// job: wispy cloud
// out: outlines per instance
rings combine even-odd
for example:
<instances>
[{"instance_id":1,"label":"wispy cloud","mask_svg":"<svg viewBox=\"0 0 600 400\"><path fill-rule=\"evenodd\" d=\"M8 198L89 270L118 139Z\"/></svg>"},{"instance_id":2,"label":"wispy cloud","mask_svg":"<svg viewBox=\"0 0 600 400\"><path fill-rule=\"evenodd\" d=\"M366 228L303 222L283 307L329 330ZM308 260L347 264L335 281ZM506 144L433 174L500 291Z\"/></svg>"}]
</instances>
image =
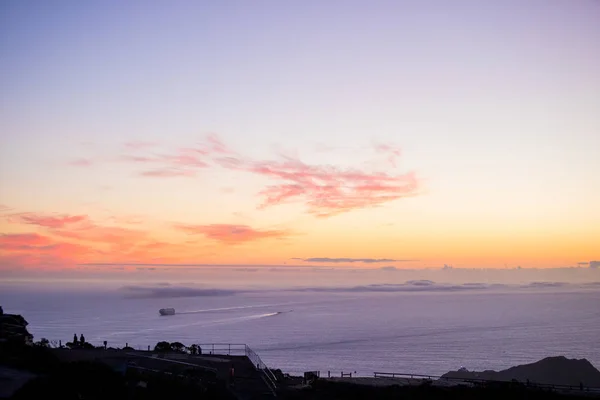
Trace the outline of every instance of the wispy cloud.
<instances>
[{"instance_id":1,"label":"wispy cloud","mask_svg":"<svg viewBox=\"0 0 600 400\"><path fill-rule=\"evenodd\" d=\"M129 141L124 144L125 147L138 150L139 149L143 149L157 146L157 142L143 141Z\"/></svg>"},{"instance_id":2,"label":"wispy cloud","mask_svg":"<svg viewBox=\"0 0 600 400\"><path fill-rule=\"evenodd\" d=\"M105 226L90 222L68 229L59 229L52 231L53 235L59 236L64 238L68 238L86 242L107 243L115 246L119 244L131 243L143 239L147 239L147 233L143 231L116 226Z\"/></svg>"},{"instance_id":3,"label":"wispy cloud","mask_svg":"<svg viewBox=\"0 0 600 400\"><path fill-rule=\"evenodd\" d=\"M194 297L221 296L228 296L238 293L237 291L221 289L207 289L201 288L179 287L164 286L160 287L152 286L126 286L121 289L125 296L131 298L171 298Z\"/></svg>"},{"instance_id":4,"label":"wispy cloud","mask_svg":"<svg viewBox=\"0 0 600 400\"><path fill-rule=\"evenodd\" d=\"M298 260L306 262L321 263L378 263L401 262L406 262L417 261L419 260L403 259L390 259L384 258L380 259L372 258L340 258L318 257L312 258L291 258L294 260Z\"/></svg>"},{"instance_id":5,"label":"wispy cloud","mask_svg":"<svg viewBox=\"0 0 600 400\"><path fill-rule=\"evenodd\" d=\"M21 234L4 234L0 235L0 249L7 250L28 250L42 246L46 246L50 245L54 242L47 237L40 235L36 233L23 233Z\"/></svg>"},{"instance_id":6,"label":"wispy cloud","mask_svg":"<svg viewBox=\"0 0 600 400\"><path fill-rule=\"evenodd\" d=\"M397 164L401 156L401 152L400 148L389 144L376 144L375 149L378 153L383 154L386 158L387 162L393 167L397 167Z\"/></svg>"},{"instance_id":7,"label":"wispy cloud","mask_svg":"<svg viewBox=\"0 0 600 400\"><path fill-rule=\"evenodd\" d=\"M4 258L0 260L4 264L17 260L28 265L33 265L36 261L47 264L55 264L59 261L70 264L95 261L96 262L118 259L124 262L174 262L188 256L198 255L201 247L196 243L171 243L155 240L145 229L134 229L129 226L105 224L109 221L123 225L118 217L105 218L102 223L94 221L87 215L73 215L54 213L42 213L24 212L6 215L2 218L10 223L33 227L45 233L37 232L7 235L3 235L0 240L0 246L10 259ZM42 260L42 256L57 261Z\"/></svg>"},{"instance_id":8,"label":"wispy cloud","mask_svg":"<svg viewBox=\"0 0 600 400\"><path fill-rule=\"evenodd\" d=\"M384 158L389 166L383 171L369 170L364 167L345 168L326 164L309 164L302 161L295 155L280 155L279 159L271 160L254 160L239 154L223 143L214 133L195 146L181 147L171 151L166 150L158 151L144 142L132 142L124 146L131 151L116 158L121 162L128 162L142 167L139 176L157 178L196 177L199 171L211 167L219 167L234 171L250 173L269 179L272 183L266 185L257 192L260 200L259 208L266 208L293 201L302 202L310 213L318 217L328 217L355 210L379 206L405 197L417 195L421 187L414 171L400 172L395 171L401 153L399 148L388 144L377 144L374 148L375 153Z\"/></svg>"},{"instance_id":9,"label":"wispy cloud","mask_svg":"<svg viewBox=\"0 0 600 400\"><path fill-rule=\"evenodd\" d=\"M182 148L173 153L169 154L135 155L128 154L118 157L121 161L150 166L151 168L140 172L140 176L165 178L168 177L191 177L196 176L198 170L208 168L209 164L206 159L206 152L200 149L186 148Z\"/></svg>"},{"instance_id":10,"label":"wispy cloud","mask_svg":"<svg viewBox=\"0 0 600 400\"><path fill-rule=\"evenodd\" d=\"M196 172L191 170L171 168L166 168L164 169L157 169L144 171L140 173L141 176L150 177L164 178L181 177L192 177L196 176Z\"/></svg>"},{"instance_id":11,"label":"wispy cloud","mask_svg":"<svg viewBox=\"0 0 600 400\"><path fill-rule=\"evenodd\" d=\"M65 266L72 265L74 257L88 254L92 251L85 246L66 242L57 241L50 237L34 233L27 233L25 234L8 234L0 235L0 250L2 250L0 257L0 267L6 266L17 265L24 267L42 267Z\"/></svg>"},{"instance_id":12,"label":"wispy cloud","mask_svg":"<svg viewBox=\"0 0 600 400\"><path fill-rule=\"evenodd\" d=\"M209 239L217 241L226 244L238 244L266 239L281 239L289 236L290 232L285 230L267 229L255 229L247 225L223 224L197 225L175 224L176 228L189 234L197 234L202 235Z\"/></svg>"},{"instance_id":13,"label":"wispy cloud","mask_svg":"<svg viewBox=\"0 0 600 400\"><path fill-rule=\"evenodd\" d=\"M36 226L48 229L50 234L54 236L65 238L75 239L79 241L117 243L122 240L135 238L138 239L146 237L146 233L142 231L116 226L111 226L101 225L91 220L88 215L74 215L54 213L42 213L26 212L9 215L5 218L10 222Z\"/></svg>"},{"instance_id":14,"label":"wispy cloud","mask_svg":"<svg viewBox=\"0 0 600 400\"><path fill-rule=\"evenodd\" d=\"M119 158L120 161L138 163L151 163L161 161L158 158L149 156L127 155L121 155Z\"/></svg>"},{"instance_id":15,"label":"wispy cloud","mask_svg":"<svg viewBox=\"0 0 600 400\"><path fill-rule=\"evenodd\" d=\"M209 168L210 164L210 155L217 155L234 154L214 135L210 135L205 138L204 142L195 146L183 147L170 152L154 152L151 154L123 154L118 159L123 162L129 162L139 164L150 164L155 167L140 172L140 176L149 177L167 178L176 177L195 177L199 169ZM151 142L127 142L125 147L130 150L138 153L155 147L159 144Z\"/></svg>"},{"instance_id":16,"label":"wispy cloud","mask_svg":"<svg viewBox=\"0 0 600 400\"><path fill-rule=\"evenodd\" d=\"M20 222L20 223L55 229L64 227L69 225L73 225L88 220L87 215L76 215L54 214L41 214L28 212L30 213L24 213L14 214L8 217L9 221L14 222Z\"/></svg>"},{"instance_id":17,"label":"wispy cloud","mask_svg":"<svg viewBox=\"0 0 600 400\"><path fill-rule=\"evenodd\" d=\"M207 137L208 147L209 151L213 153L224 154L234 154L236 153L232 150L221 141L217 135L213 134L212 134Z\"/></svg>"},{"instance_id":18,"label":"wispy cloud","mask_svg":"<svg viewBox=\"0 0 600 400\"><path fill-rule=\"evenodd\" d=\"M309 287L294 289L295 290L309 292L341 292L360 293L377 292L392 293L405 292L409 293L416 292L457 292L474 291L497 290L555 290L559 288L570 290L594 290L598 287L598 282L576 284L578 283L552 282L534 282L522 284L503 284L497 283L493 284L483 283L467 283L457 284L439 283L429 280L413 280L398 284L374 284L345 287L328 286L330 287Z\"/></svg>"},{"instance_id":19,"label":"wispy cloud","mask_svg":"<svg viewBox=\"0 0 600 400\"><path fill-rule=\"evenodd\" d=\"M422 281L411 281L401 284L376 284L347 287L315 287L301 288L296 290L302 291L325 292L412 292L429 292L438 291L449 292L464 291L483 290L494 286L481 283L453 285L445 284L440 284L430 281L424 280Z\"/></svg>"},{"instance_id":20,"label":"wispy cloud","mask_svg":"<svg viewBox=\"0 0 600 400\"><path fill-rule=\"evenodd\" d=\"M112 222L117 224L134 225L138 225L143 223L145 219L143 216L139 215L114 215L107 218Z\"/></svg>"},{"instance_id":21,"label":"wispy cloud","mask_svg":"<svg viewBox=\"0 0 600 400\"><path fill-rule=\"evenodd\" d=\"M328 217L357 209L373 207L405 197L416 195L419 187L415 173L393 174L382 172L368 172L357 169L347 169L325 165L309 165L297 159L287 157L282 161L252 161L234 157L224 157L217 160L221 166L229 169L246 171L272 179L279 182L273 185L269 185L259 192L262 202L260 207L265 208L295 200L301 200L305 202L309 212L319 217Z\"/></svg>"}]
</instances>

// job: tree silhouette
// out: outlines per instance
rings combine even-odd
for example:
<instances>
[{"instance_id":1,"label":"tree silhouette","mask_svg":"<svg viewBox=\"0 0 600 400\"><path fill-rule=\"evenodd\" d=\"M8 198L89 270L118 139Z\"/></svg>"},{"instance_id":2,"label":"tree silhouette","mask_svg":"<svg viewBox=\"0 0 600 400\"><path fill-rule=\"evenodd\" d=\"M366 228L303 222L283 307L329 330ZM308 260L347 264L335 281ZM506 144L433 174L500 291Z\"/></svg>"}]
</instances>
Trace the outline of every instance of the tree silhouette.
<instances>
[{"instance_id":1,"label":"tree silhouette","mask_svg":"<svg viewBox=\"0 0 600 400\"><path fill-rule=\"evenodd\" d=\"M180 342L172 342L170 345L170 349L175 352L179 352L180 353L185 352L186 346Z\"/></svg>"},{"instance_id":2,"label":"tree silhouette","mask_svg":"<svg viewBox=\"0 0 600 400\"><path fill-rule=\"evenodd\" d=\"M161 352L165 352L171 350L170 343L165 341L161 341L156 344L154 348L154 351Z\"/></svg>"}]
</instances>

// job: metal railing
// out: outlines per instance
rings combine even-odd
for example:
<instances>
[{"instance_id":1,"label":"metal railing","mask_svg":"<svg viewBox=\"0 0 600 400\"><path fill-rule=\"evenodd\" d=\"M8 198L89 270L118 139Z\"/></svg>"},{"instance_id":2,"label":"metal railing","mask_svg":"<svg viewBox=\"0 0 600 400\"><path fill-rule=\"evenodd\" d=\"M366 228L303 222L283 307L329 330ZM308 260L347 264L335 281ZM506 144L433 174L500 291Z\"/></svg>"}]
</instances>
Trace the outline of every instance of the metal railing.
<instances>
[{"instance_id":1,"label":"metal railing","mask_svg":"<svg viewBox=\"0 0 600 400\"><path fill-rule=\"evenodd\" d=\"M251 361L258 371L262 372L265 381L269 387L272 393L275 394L277 387L276 383L277 379L273 373L261 359L250 347L246 345L245 347L246 351L246 355L250 361Z\"/></svg>"},{"instance_id":2,"label":"metal railing","mask_svg":"<svg viewBox=\"0 0 600 400\"><path fill-rule=\"evenodd\" d=\"M201 354L210 354L239 356L243 356L247 355L246 352L247 344L217 343L211 343L207 344L196 344L201 350Z\"/></svg>"},{"instance_id":3,"label":"metal railing","mask_svg":"<svg viewBox=\"0 0 600 400\"><path fill-rule=\"evenodd\" d=\"M249 359L255 369L261 373L262 378L269 388L271 392L275 395L277 388L277 378L273 373L257 354L248 345L244 344L216 343L210 343L206 344L195 344L202 349L202 354L223 355L233 356L231 355L245 356Z\"/></svg>"},{"instance_id":4,"label":"metal railing","mask_svg":"<svg viewBox=\"0 0 600 400\"><path fill-rule=\"evenodd\" d=\"M431 379L429 380L442 378L441 376L425 375L420 374L400 373L374 372L374 377L385 378L394 378L417 379Z\"/></svg>"}]
</instances>

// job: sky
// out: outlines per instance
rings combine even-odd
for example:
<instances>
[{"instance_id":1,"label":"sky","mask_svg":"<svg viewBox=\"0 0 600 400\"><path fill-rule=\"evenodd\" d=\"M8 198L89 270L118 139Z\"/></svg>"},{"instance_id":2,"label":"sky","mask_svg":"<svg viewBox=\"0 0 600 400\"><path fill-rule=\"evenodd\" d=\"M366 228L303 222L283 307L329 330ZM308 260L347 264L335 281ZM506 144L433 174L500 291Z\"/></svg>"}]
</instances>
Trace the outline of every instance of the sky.
<instances>
[{"instance_id":1,"label":"sky","mask_svg":"<svg viewBox=\"0 0 600 400\"><path fill-rule=\"evenodd\" d=\"M536 268L585 267L600 257L600 4L597 0L313 1L52 1L8 0L0 6L0 275L41 271L137 269L140 264L184 270L198 265L424 269L450 265L456 268Z\"/></svg>"}]
</instances>

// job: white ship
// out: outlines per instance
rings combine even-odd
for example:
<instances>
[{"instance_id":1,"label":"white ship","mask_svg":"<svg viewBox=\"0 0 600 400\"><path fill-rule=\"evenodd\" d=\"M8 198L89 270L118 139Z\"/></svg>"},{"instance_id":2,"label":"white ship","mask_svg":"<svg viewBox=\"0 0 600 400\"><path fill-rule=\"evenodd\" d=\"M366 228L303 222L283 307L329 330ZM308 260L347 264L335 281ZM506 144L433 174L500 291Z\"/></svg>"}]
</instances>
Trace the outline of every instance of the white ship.
<instances>
[{"instance_id":1,"label":"white ship","mask_svg":"<svg viewBox=\"0 0 600 400\"><path fill-rule=\"evenodd\" d=\"M175 309L173 308L164 308L159 310L159 314L162 316L170 315L174 315L175 313Z\"/></svg>"}]
</instances>

